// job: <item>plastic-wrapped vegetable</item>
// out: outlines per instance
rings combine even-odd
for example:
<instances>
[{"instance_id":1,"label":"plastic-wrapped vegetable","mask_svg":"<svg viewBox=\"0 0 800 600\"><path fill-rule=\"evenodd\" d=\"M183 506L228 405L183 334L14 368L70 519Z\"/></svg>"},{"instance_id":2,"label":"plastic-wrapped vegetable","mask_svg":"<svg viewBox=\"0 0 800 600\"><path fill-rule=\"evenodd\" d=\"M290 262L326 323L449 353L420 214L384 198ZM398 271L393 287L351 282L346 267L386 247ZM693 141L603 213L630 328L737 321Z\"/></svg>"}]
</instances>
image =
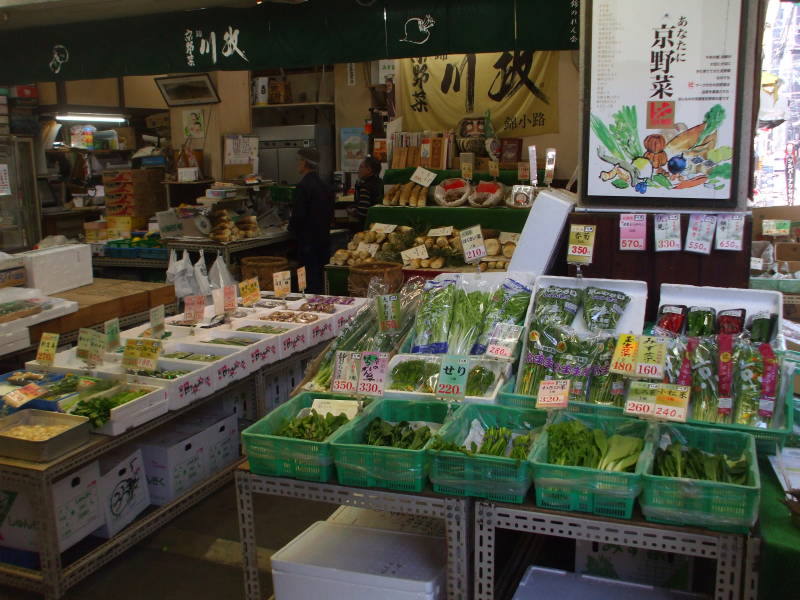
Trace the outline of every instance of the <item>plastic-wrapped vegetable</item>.
<instances>
[{"instance_id":1,"label":"plastic-wrapped vegetable","mask_svg":"<svg viewBox=\"0 0 800 600\"><path fill-rule=\"evenodd\" d=\"M490 341L489 336L496 323L505 323L522 325L531 299L531 291L527 286L509 277L494 293L491 300L489 309L486 315L481 333L471 352L474 355L485 354Z\"/></svg>"},{"instance_id":2,"label":"plastic-wrapped vegetable","mask_svg":"<svg viewBox=\"0 0 800 600\"><path fill-rule=\"evenodd\" d=\"M697 339L690 339L689 344L692 354L692 381L691 402L692 418L697 420L715 423L725 423L730 421L730 415L719 413L719 401L717 373L718 349L716 339L713 335Z\"/></svg>"},{"instance_id":3,"label":"plastic-wrapped vegetable","mask_svg":"<svg viewBox=\"0 0 800 600\"><path fill-rule=\"evenodd\" d=\"M582 293L584 323L590 331L611 331L615 330L619 320L630 300L629 296L621 292L594 287L587 287Z\"/></svg>"},{"instance_id":4,"label":"plastic-wrapped vegetable","mask_svg":"<svg viewBox=\"0 0 800 600\"><path fill-rule=\"evenodd\" d=\"M426 284L423 298L415 319L414 326L415 339L412 353L423 353L442 354L448 352L448 341L456 288L454 278L440 281L431 281Z\"/></svg>"},{"instance_id":5,"label":"plastic-wrapped vegetable","mask_svg":"<svg viewBox=\"0 0 800 600\"><path fill-rule=\"evenodd\" d=\"M713 335L715 326L715 310L710 307L691 307L688 312L687 318L686 333L687 337L699 337Z\"/></svg>"},{"instance_id":6,"label":"plastic-wrapped vegetable","mask_svg":"<svg viewBox=\"0 0 800 600\"><path fill-rule=\"evenodd\" d=\"M597 358L593 367L589 390L588 402L596 404L623 407L625 402L625 378L621 375L609 372L610 365L616 344L616 337L608 336L599 341L601 346L598 352Z\"/></svg>"},{"instance_id":7,"label":"plastic-wrapped vegetable","mask_svg":"<svg viewBox=\"0 0 800 600\"><path fill-rule=\"evenodd\" d=\"M553 286L539 289L536 294L533 318L540 323L551 323L557 325L571 325L580 305L581 295L578 289Z\"/></svg>"},{"instance_id":8,"label":"plastic-wrapped vegetable","mask_svg":"<svg viewBox=\"0 0 800 600\"><path fill-rule=\"evenodd\" d=\"M717 332L721 334L738 334L743 332L745 323L746 310L743 308L739 309L731 309L720 311L717 315Z\"/></svg>"},{"instance_id":9,"label":"plastic-wrapped vegetable","mask_svg":"<svg viewBox=\"0 0 800 600\"><path fill-rule=\"evenodd\" d=\"M733 386L735 423L767 429L771 423L775 408L776 395L779 388L779 373L778 362L770 345L765 343L755 344L742 340L735 345L734 357L735 365Z\"/></svg>"},{"instance_id":10,"label":"plastic-wrapped vegetable","mask_svg":"<svg viewBox=\"0 0 800 600\"><path fill-rule=\"evenodd\" d=\"M686 383L680 385L690 385L691 367L691 363L690 359L687 360L686 351L687 347L686 338L680 336L668 339L665 366L665 382L672 384L679 384L681 370L685 360L687 361L686 370L688 374Z\"/></svg>"},{"instance_id":11,"label":"plastic-wrapped vegetable","mask_svg":"<svg viewBox=\"0 0 800 600\"><path fill-rule=\"evenodd\" d=\"M776 320L776 316L767 312L761 312L755 314L752 319L750 324L751 340L755 343L765 343L770 341L773 327Z\"/></svg>"},{"instance_id":12,"label":"plastic-wrapped vegetable","mask_svg":"<svg viewBox=\"0 0 800 600\"><path fill-rule=\"evenodd\" d=\"M687 307L683 305L661 305L656 322L656 327L666 332L673 334L680 334L683 329L686 318L687 311Z\"/></svg>"},{"instance_id":13,"label":"plastic-wrapped vegetable","mask_svg":"<svg viewBox=\"0 0 800 600\"><path fill-rule=\"evenodd\" d=\"M445 351L455 355L464 355L469 354L481 331L490 300L490 294L488 282L480 278L469 280L463 279L455 289L453 309L450 321L449 334Z\"/></svg>"},{"instance_id":14,"label":"plastic-wrapped vegetable","mask_svg":"<svg viewBox=\"0 0 800 600\"><path fill-rule=\"evenodd\" d=\"M400 362L392 368L390 375L391 382L388 387L388 389L405 391L410 392L433 393L435 385L440 369L440 365L438 361L426 360L422 358L418 359L410 360Z\"/></svg>"}]
</instances>

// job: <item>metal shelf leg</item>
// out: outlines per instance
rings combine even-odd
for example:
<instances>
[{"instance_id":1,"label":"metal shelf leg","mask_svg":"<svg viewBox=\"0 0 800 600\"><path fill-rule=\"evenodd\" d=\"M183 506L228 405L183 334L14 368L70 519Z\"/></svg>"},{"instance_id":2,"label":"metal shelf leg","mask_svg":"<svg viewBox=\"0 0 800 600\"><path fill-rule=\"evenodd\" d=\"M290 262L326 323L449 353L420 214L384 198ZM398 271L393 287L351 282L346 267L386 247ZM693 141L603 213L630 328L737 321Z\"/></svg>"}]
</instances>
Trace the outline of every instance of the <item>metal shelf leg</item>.
<instances>
[{"instance_id":1,"label":"metal shelf leg","mask_svg":"<svg viewBox=\"0 0 800 600\"><path fill-rule=\"evenodd\" d=\"M261 600L256 538L252 491L247 473L237 471L235 475L241 543L243 555L244 576L245 596L246 600Z\"/></svg>"},{"instance_id":2,"label":"metal shelf leg","mask_svg":"<svg viewBox=\"0 0 800 600\"><path fill-rule=\"evenodd\" d=\"M475 600L494 600L494 560L495 530L492 519L492 511L491 506L483 502L476 502L474 514L474 596Z\"/></svg>"}]
</instances>

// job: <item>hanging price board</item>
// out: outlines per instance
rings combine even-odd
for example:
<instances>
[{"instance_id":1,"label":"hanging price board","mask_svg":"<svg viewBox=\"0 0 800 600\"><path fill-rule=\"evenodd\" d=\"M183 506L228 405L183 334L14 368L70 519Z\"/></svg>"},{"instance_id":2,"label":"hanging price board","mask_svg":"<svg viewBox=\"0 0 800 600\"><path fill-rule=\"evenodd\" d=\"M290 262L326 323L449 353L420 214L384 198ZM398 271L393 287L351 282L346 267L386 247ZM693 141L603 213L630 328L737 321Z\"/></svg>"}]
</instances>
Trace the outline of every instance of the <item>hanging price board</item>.
<instances>
[{"instance_id":1,"label":"hanging price board","mask_svg":"<svg viewBox=\"0 0 800 600\"><path fill-rule=\"evenodd\" d=\"M486 355L497 358L508 359L513 358L519 338L524 327L515 324L498 322L494 324L489 334Z\"/></svg>"},{"instance_id":2,"label":"hanging price board","mask_svg":"<svg viewBox=\"0 0 800 600\"><path fill-rule=\"evenodd\" d=\"M376 297L376 306L378 317L379 328L381 332L390 332L397 331L399 327L400 303L398 295L381 295Z\"/></svg>"},{"instance_id":3,"label":"hanging price board","mask_svg":"<svg viewBox=\"0 0 800 600\"><path fill-rule=\"evenodd\" d=\"M437 174L429 170L422 167L417 167L415 171L409 180L426 188L430 186L436 178Z\"/></svg>"},{"instance_id":4,"label":"hanging price board","mask_svg":"<svg viewBox=\"0 0 800 600\"><path fill-rule=\"evenodd\" d=\"M288 270L284 271L273 273L273 283L274 293L277 298L285 298L291 291L291 272Z\"/></svg>"},{"instance_id":5,"label":"hanging price board","mask_svg":"<svg viewBox=\"0 0 800 600\"><path fill-rule=\"evenodd\" d=\"M104 330L106 338L106 347L108 351L114 351L121 346L119 318L114 318L109 320L104 323Z\"/></svg>"},{"instance_id":6,"label":"hanging price board","mask_svg":"<svg viewBox=\"0 0 800 600\"><path fill-rule=\"evenodd\" d=\"M764 235L780 237L781 236L786 236L790 235L791 221L782 219L778 220L768 219L762 220L762 234Z\"/></svg>"},{"instance_id":7,"label":"hanging price board","mask_svg":"<svg viewBox=\"0 0 800 600\"><path fill-rule=\"evenodd\" d=\"M95 330L82 327L79 331L76 356L91 365L98 365L103 363L103 354L106 349L106 341L105 334Z\"/></svg>"},{"instance_id":8,"label":"hanging price board","mask_svg":"<svg viewBox=\"0 0 800 600\"><path fill-rule=\"evenodd\" d=\"M163 304L150 309L149 313L150 317L150 326L153 339L160 339L164 337L165 331L165 308Z\"/></svg>"},{"instance_id":9,"label":"hanging price board","mask_svg":"<svg viewBox=\"0 0 800 600\"><path fill-rule=\"evenodd\" d=\"M465 262L470 263L476 262L488 255L485 247L480 225L476 225L460 231L460 236Z\"/></svg>"},{"instance_id":10,"label":"hanging price board","mask_svg":"<svg viewBox=\"0 0 800 600\"><path fill-rule=\"evenodd\" d=\"M620 242L619 246L620 250L625 250L642 251L646 250L647 226L647 214L620 214L619 230L620 228Z\"/></svg>"},{"instance_id":11,"label":"hanging price board","mask_svg":"<svg viewBox=\"0 0 800 600\"><path fill-rule=\"evenodd\" d=\"M337 351L333 377L331 387L332 392L355 394L357 391L360 372L361 353L357 352Z\"/></svg>"},{"instance_id":12,"label":"hanging price board","mask_svg":"<svg viewBox=\"0 0 800 600\"><path fill-rule=\"evenodd\" d=\"M42 333L36 356L36 360L40 365L51 366L54 362L60 336L56 333Z\"/></svg>"},{"instance_id":13,"label":"hanging price board","mask_svg":"<svg viewBox=\"0 0 800 600\"><path fill-rule=\"evenodd\" d=\"M719 214L716 229L716 233L715 250L741 251L743 247L744 227L744 214Z\"/></svg>"},{"instance_id":14,"label":"hanging price board","mask_svg":"<svg viewBox=\"0 0 800 600\"><path fill-rule=\"evenodd\" d=\"M260 300L260 288L258 278L253 278L247 279L239 283L239 293L242 299L243 306L253 306L256 302Z\"/></svg>"},{"instance_id":15,"label":"hanging price board","mask_svg":"<svg viewBox=\"0 0 800 600\"><path fill-rule=\"evenodd\" d=\"M419 259L428 259L428 254L427 249L425 245L420 245L415 247L405 250L400 253L404 264L408 265L412 260Z\"/></svg>"},{"instance_id":16,"label":"hanging price board","mask_svg":"<svg viewBox=\"0 0 800 600\"><path fill-rule=\"evenodd\" d=\"M359 367L360 369L357 393L370 396L381 396L384 390L386 375L388 364L388 353L384 352L364 352L362 354Z\"/></svg>"},{"instance_id":17,"label":"hanging price board","mask_svg":"<svg viewBox=\"0 0 800 600\"><path fill-rule=\"evenodd\" d=\"M370 230L379 233L386 233L386 234L394 232L398 225L394 224L372 223Z\"/></svg>"},{"instance_id":18,"label":"hanging price board","mask_svg":"<svg viewBox=\"0 0 800 600\"><path fill-rule=\"evenodd\" d=\"M224 314L228 315L234 313L236 310L236 285L227 285L223 287L223 306Z\"/></svg>"},{"instance_id":19,"label":"hanging price board","mask_svg":"<svg viewBox=\"0 0 800 600\"><path fill-rule=\"evenodd\" d=\"M468 373L468 358L462 356L448 355L442 356L441 366L434 396L445 399L463 399L465 396Z\"/></svg>"},{"instance_id":20,"label":"hanging price board","mask_svg":"<svg viewBox=\"0 0 800 600\"><path fill-rule=\"evenodd\" d=\"M681 236L681 222L679 214L657 214L655 217L655 252L674 251L680 251L682 247Z\"/></svg>"},{"instance_id":21,"label":"hanging price board","mask_svg":"<svg viewBox=\"0 0 800 600\"><path fill-rule=\"evenodd\" d=\"M585 265L591 264L593 255L593 250L595 239L595 226L591 225L571 225L568 244L567 260L568 264Z\"/></svg>"},{"instance_id":22,"label":"hanging price board","mask_svg":"<svg viewBox=\"0 0 800 600\"><path fill-rule=\"evenodd\" d=\"M570 388L570 380L542 380L539 385L536 402L536 409L544 409L548 410L557 409L562 409L567 407Z\"/></svg>"},{"instance_id":23,"label":"hanging price board","mask_svg":"<svg viewBox=\"0 0 800 600\"><path fill-rule=\"evenodd\" d=\"M662 380L664 376L664 366L666 358L666 343L663 339L651 336L640 336L638 339L638 346L635 359L636 361L635 376L650 379Z\"/></svg>"},{"instance_id":24,"label":"hanging price board","mask_svg":"<svg viewBox=\"0 0 800 600\"><path fill-rule=\"evenodd\" d=\"M556 148L546 148L545 164L544 185L547 186L551 186L554 178L554 174L556 161Z\"/></svg>"},{"instance_id":25,"label":"hanging price board","mask_svg":"<svg viewBox=\"0 0 800 600\"><path fill-rule=\"evenodd\" d=\"M196 295L192 296L188 296L184 298L184 316L186 320L195 323L202 321L205 315L205 297L200 295Z\"/></svg>"},{"instance_id":26,"label":"hanging price board","mask_svg":"<svg viewBox=\"0 0 800 600\"><path fill-rule=\"evenodd\" d=\"M488 166L489 173L492 178L497 179L499 176L500 167L498 161L489 161Z\"/></svg>"},{"instance_id":27,"label":"hanging price board","mask_svg":"<svg viewBox=\"0 0 800 600\"><path fill-rule=\"evenodd\" d=\"M710 254L712 246L717 220L716 215L710 215L692 214L690 217L686 241L685 251L702 254Z\"/></svg>"},{"instance_id":28,"label":"hanging price board","mask_svg":"<svg viewBox=\"0 0 800 600\"><path fill-rule=\"evenodd\" d=\"M15 408L19 408L30 401L43 395L47 392L47 388L38 385L33 382L19 388L12 390L3 396L3 400L6 405Z\"/></svg>"},{"instance_id":29,"label":"hanging price board","mask_svg":"<svg viewBox=\"0 0 800 600\"><path fill-rule=\"evenodd\" d=\"M517 177L518 181L522 182L526 181L530 181L530 168L528 162L518 162L517 167L518 176Z\"/></svg>"},{"instance_id":30,"label":"hanging price board","mask_svg":"<svg viewBox=\"0 0 800 600\"><path fill-rule=\"evenodd\" d=\"M636 335L630 334L623 334L618 339L612 358L609 372L624 375L631 376L635 374L636 358L638 346L638 339Z\"/></svg>"},{"instance_id":31,"label":"hanging price board","mask_svg":"<svg viewBox=\"0 0 800 600\"><path fill-rule=\"evenodd\" d=\"M123 352L122 365L126 370L133 371L141 370L152 371L156 369L158 358L162 350L162 342L158 340L139 338L126 340L126 344Z\"/></svg>"}]
</instances>

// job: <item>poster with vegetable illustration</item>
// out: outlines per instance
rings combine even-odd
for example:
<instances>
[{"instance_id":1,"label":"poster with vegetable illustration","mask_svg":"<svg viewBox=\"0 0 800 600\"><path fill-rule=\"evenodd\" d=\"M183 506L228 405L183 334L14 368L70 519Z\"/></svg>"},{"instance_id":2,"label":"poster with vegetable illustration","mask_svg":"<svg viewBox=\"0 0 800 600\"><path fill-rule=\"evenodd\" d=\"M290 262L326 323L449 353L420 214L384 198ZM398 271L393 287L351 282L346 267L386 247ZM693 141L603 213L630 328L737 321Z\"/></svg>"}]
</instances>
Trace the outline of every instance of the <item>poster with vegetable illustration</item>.
<instances>
[{"instance_id":1,"label":"poster with vegetable illustration","mask_svg":"<svg viewBox=\"0 0 800 600\"><path fill-rule=\"evenodd\" d=\"M639 0L595 0L592 4L590 107L585 131L587 166L585 189L587 196L654 199L728 201L732 195L733 159L741 0L674 0L668 3L646 2Z\"/></svg>"}]
</instances>

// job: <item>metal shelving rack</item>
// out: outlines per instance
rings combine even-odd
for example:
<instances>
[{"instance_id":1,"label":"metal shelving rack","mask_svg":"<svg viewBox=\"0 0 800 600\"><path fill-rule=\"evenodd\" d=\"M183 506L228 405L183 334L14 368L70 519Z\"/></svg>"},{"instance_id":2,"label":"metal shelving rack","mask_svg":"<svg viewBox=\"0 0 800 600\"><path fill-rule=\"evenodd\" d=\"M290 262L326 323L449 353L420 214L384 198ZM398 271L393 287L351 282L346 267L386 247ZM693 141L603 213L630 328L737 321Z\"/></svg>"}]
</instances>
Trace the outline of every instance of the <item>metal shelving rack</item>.
<instances>
[{"instance_id":1,"label":"metal shelving rack","mask_svg":"<svg viewBox=\"0 0 800 600\"><path fill-rule=\"evenodd\" d=\"M230 265L232 254L252 249L274 245L282 243L292 239L292 236L285 232L267 237L260 237L252 238L226 243L220 243L209 240L202 241L198 240L186 240L175 238L165 239L168 248L177 250L186 250L190 252L198 252L202 250L207 253L220 252L226 264Z\"/></svg>"},{"instance_id":2,"label":"metal shelving rack","mask_svg":"<svg viewBox=\"0 0 800 600\"><path fill-rule=\"evenodd\" d=\"M495 579L495 529L504 529L581 540L586 540L674 553L717 560L715 600L737 600L742 596L743 570L745 559L745 536L698 529L665 526L636 519L629 521L617 520L575 513L563 513L543 510L529 505L516 505L475 502L474 544L475 600L493 600Z\"/></svg>"},{"instance_id":3,"label":"metal shelving rack","mask_svg":"<svg viewBox=\"0 0 800 600\"><path fill-rule=\"evenodd\" d=\"M100 256L92 256L92 263L94 267L110 267L133 268L141 268L166 269L168 265L168 259L162 259L119 258Z\"/></svg>"},{"instance_id":4,"label":"metal shelving rack","mask_svg":"<svg viewBox=\"0 0 800 600\"><path fill-rule=\"evenodd\" d=\"M251 472L245 462L236 472L237 495L240 532L244 562L245 596L247 600L261 600L253 501L252 494L267 494L404 514L445 519L447 546L447 596L449 600L468 600L472 598L470 591L469 555L471 546L472 499L437 495L430 493L415 494L382 490L349 487L330 483L317 483L278 477L261 476Z\"/></svg>"},{"instance_id":5,"label":"metal shelving rack","mask_svg":"<svg viewBox=\"0 0 800 600\"><path fill-rule=\"evenodd\" d=\"M0 584L41 593L47 600L57 600L71 587L150 534L230 481L240 462L235 463L210 477L170 503L152 510L116 535L67 566L63 566L58 546L56 522L52 492L53 482L118 447L137 439L180 416L212 401L235 394L243 394L245 410L243 417L253 420L266 414L268 407L267 379L293 368L294 364L310 359L322 349L323 345L318 345L267 366L224 388L183 408L166 414L114 438L96 435L89 442L49 463L34 463L0 457L0 480L4 490L26 494L34 514L41 516L38 540L41 567L38 571L0 562Z\"/></svg>"}]
</instances>

